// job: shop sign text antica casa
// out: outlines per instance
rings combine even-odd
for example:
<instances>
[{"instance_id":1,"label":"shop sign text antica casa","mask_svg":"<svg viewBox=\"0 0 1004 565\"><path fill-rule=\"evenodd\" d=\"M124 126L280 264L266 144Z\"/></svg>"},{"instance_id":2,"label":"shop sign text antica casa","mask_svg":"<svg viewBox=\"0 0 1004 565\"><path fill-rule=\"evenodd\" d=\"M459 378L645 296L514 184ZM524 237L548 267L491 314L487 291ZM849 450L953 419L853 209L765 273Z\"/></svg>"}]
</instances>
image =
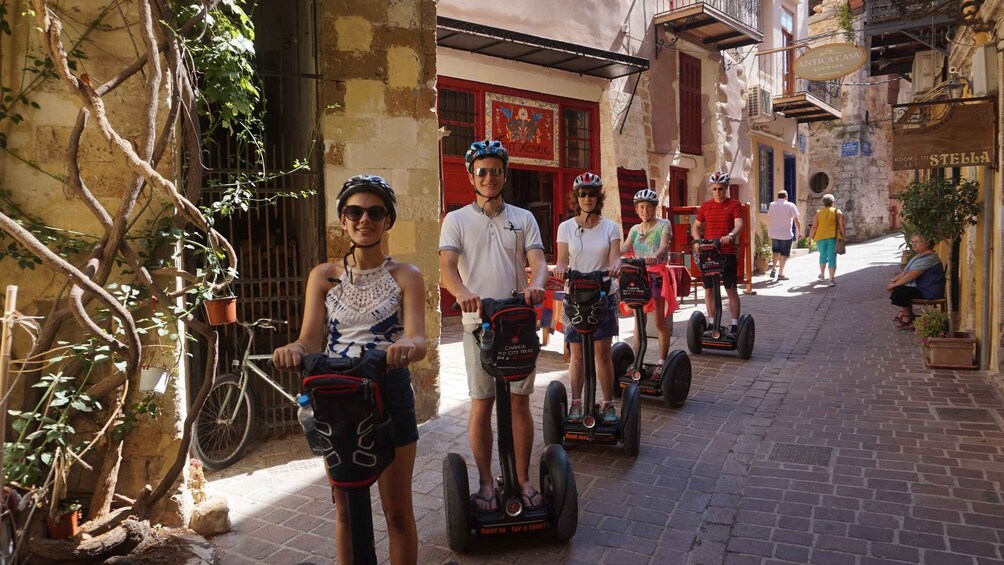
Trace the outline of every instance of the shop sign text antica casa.
<instances>
[{"instance_id":1,"label":"shop sign text antica casa","mask_svg":"<svg viewBox=\"0 0 1004 565\"><path fill-rule=\"evenodd\" d=\"M893 124L893 170L928 169L968 166L996 166L996 119L992 101L978 99L952 102L941 101L928 103L897 105L892 108L898 117Z\"/></svg>"}]
</instances>

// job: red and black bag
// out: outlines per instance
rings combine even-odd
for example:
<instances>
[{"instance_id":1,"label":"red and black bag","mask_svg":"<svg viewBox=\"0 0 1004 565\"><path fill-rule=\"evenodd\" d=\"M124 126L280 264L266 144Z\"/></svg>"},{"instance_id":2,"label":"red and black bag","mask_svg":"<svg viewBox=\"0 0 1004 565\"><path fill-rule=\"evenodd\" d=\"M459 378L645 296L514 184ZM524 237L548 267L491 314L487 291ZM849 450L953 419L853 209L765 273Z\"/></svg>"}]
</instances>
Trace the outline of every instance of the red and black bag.
<instances>
[{"instance_id":1,"label":"red and black bag","mask_svg":"<svg viewBox=\"0 0 1004 565\"><path fill-rule=\"evenodd\" d=\"M348 359L330 358L323 354L306 355L303 360L304 377L302 383L304 392L311 400L318 433L328 442L322 451L330 484L344 490L366 488L373 484L394 459L394 427L390 416L385 410L383 393L386 376L386 355L384 351L372 350L366 352L362 358Z\"/></svg>"},{"instance_id":2,"label":"red and black bag","mask_svg":"<svg viewBox=\"0 0 1004 565\"><path fill-rule=\"evenodd\" d=\"M719 242L716 238L715 240L697 240L698 248L694 258L701 272L701 276L707 276L720 275L723 270L723 265L719 246Z\"/></svg>"},{"instance_id":3,"label":"red and black bag","mask_svg":"<svg viewBox=\"0 0 1004 565\"><path fill-rule=\"evenodd\" d=\"M573 270L566 273L567 289L564 307L569 322L575 330L581 334L593 333L607 314L607 304L610 287L610 280L604 278L606 271L595 271L586 273Z\"/></svg>"},{"instance_id":4,"label":"red and black bag","mask_svg":"<svg viewBox=\"0 0 1004 565\"><path fill-rule=\"evenodd\" d=\"M652 293L649 276L645 264L645 259L623 259L619 279L621 300L629 307L644 307L652 297Z\"/></svg>"},{"instance_id":5,"label":"red and black bag","mask_svg":"<svg viewBox=\"0 0 1004 565\"><path fill-rule=\"evenodd\" d=\"M537 316L534 308L526 305L522 296L510 299L483 299L481 312L483 323L474 333L481 350L480 360L483 368L491 376L513 382L523 380L533 373L541 347L537 329Z\"/></svg>"}]
</instances>

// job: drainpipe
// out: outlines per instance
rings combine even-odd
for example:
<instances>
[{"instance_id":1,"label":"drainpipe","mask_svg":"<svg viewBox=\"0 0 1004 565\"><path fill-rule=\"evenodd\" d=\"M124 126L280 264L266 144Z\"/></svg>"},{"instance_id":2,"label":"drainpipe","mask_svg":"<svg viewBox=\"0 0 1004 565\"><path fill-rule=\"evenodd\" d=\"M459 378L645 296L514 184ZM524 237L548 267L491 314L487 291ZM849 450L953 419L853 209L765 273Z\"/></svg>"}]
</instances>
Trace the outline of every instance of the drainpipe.
<instances>
[{"instance_id":1,"label":"drainpipe","mask_svg":"<svg viewBox=\"0 0 1004 565\"><path fill-rule=\"evenodd\" d=\"M994 226L994 206L993 197L994 193L993 176L990 167L983 167L983 181L984 195L983 212L984 218L982 260L983 265L982 280L982 296L981 345L979 355L979 370L988 370L992 343L991 332L992 307L991 296L992 273L991 268L992 251L995 246L993 224Z\"/></svg>"}]
</instances>

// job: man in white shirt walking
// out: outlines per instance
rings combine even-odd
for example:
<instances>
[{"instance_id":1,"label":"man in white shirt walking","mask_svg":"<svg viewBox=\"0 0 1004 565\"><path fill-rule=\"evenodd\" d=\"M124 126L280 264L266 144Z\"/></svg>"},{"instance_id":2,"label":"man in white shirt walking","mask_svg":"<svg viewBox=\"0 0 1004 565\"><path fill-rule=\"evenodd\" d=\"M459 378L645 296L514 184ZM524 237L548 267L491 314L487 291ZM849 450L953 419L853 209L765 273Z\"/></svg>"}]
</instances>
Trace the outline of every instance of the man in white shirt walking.
<instances>
[{"instance_id":1,"label":"man in white shirt walking","mask_svg":"<svg viewBox=\"0 0 1004 565\"><path fill-rule=\"evenodd\" d=\"M790 255L794 232L796 238L801 238L802 233L799 212L796 205L787 200L787 192L783 190L777 193L777 198L770 206L768 212L769 223L768 234L772 241L772 261L769 277L777 276L778 281L788 280L784 272L785 263Z\"/></svg>"}]
</instances>

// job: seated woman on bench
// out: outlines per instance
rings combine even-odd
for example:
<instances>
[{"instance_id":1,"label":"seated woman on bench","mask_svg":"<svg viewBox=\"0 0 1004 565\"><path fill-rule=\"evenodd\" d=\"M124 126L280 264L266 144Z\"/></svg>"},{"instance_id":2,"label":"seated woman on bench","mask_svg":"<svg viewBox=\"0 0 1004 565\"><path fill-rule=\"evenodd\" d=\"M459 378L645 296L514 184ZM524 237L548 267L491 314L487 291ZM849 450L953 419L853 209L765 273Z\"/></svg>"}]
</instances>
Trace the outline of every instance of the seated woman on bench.
<instances>
[{"instance_id":1,"label":"seated woman on bench","mask_svg":"<svg viewBox=\"0 0 1004 565\"><path fill-rule=\"evenodd\" d=\"M945 272L939 257L932 249L934 242L925 235L916 234L911 237L910 243L915 255L907 264L900 274L891 279L885 290L891 291L890 299L892 304L901 308L900 312L895 321L900 329L911 329L915 316L912 309L913 301L919 299L933 300L943 298L945 289Z\"/></svg>"}]
</instances>

